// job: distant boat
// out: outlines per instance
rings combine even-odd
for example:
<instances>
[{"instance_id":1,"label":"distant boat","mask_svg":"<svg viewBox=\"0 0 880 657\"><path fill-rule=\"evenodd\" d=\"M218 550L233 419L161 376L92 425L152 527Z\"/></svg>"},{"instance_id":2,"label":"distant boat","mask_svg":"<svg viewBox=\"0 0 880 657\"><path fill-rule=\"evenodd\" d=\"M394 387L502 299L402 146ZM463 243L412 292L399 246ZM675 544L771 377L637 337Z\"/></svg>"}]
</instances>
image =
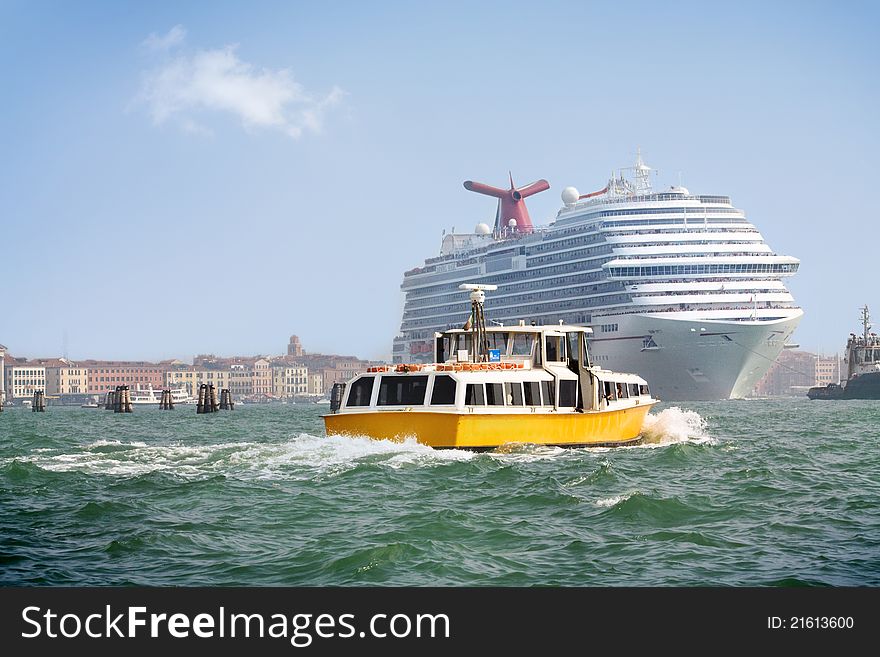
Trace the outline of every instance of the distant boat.
<instances>
[{"instance_id":1,"label":"distant boat","mask_svg":"<svg viewBox=\"0 0 880 657\"><path fill-rule=\"evenodd\" d=\"M866 304L861 310L862 336L851 333L847 342L844 361L847 367L847 377L843 384L831 383L825 386L818 386L808 389L807 396L811 399L829 400L846 399L880 399L880 338L871 329L869 309Z\"/></svg>"},{"instance_id":2,"label":"distant boat","mask_svg":"<svg viewBox=\"0 0 880 657\"><path fill-rule=\"evenodd\" d=\"M142 388L131 391L131 402L133 406L159 405L161 401L161 395L154 391L150 383L146 388ZM172 403L176 404L194 404L198 401L189 395L184 387L171 388Z\"/></svg>"},{"instance_id":3,"label":"distant boat","mask_svg":"<svg viewBox=\"0 0 880 657\"><path fill-rule=\"evenodd\" d=\"M81 408L99 408L99 404L96 401L92 400L81 405Z\"/></svg>"},{"instance_id":4,"label":"distant boat","mask_svg":"<svg viewBox=\"0 0 880 657\"><path fill-rule=\"evenodd\" d=\"M326 398L323 398L314 403L321 405L330 405L331 403L330 399Z\"/></svg>"}]
</instances>

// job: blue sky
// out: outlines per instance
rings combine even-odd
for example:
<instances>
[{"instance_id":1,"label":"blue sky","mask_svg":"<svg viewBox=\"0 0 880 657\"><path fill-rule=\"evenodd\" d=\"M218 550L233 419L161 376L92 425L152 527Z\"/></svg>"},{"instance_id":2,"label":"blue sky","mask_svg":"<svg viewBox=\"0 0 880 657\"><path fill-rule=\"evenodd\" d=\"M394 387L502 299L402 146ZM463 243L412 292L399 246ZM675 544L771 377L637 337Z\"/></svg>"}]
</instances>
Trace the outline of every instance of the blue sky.
<instances>
[{"instance_id":1,"label":"blue sky","mask_svg":"<svg viewBox=\"0 0 880 657\"><path fill-rule=\"evenodd\" d=\"M788 285L807 313L795 337L806 349L838 350L856 324L859 305L871 304L880 326L874 243L878 141L878 11L876 3L517 3L285 2L225 3L0 2L0 141L1 341L17 356L59 355L66 337L70 358L188 358L197 353L280 353L291 333L299 334L306 349L375 357L387 355L400 322L402 272L437 252L443 228L469 229L494 217L494 201L463 190L463 179L502 185L509 169L521 185L544 176L552 189L529 199L532 221L547 224L559 209L562 188L600 189L612 169L629 165L638 146L665 186L681 180L694 193L731 195L776 251L801 258L801 269Z\"/></svg>"}]
</instances>

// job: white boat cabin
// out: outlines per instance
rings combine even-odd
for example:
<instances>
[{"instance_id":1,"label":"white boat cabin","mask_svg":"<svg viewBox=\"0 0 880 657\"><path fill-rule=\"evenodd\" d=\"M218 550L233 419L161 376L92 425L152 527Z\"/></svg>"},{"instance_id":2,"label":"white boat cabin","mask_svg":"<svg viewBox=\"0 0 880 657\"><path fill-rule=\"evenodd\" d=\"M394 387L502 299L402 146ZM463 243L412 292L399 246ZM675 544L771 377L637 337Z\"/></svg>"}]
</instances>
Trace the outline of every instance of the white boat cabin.
<instances>
[{"instance_id":1,"label":"white boat cabin","mask_svg":"<svg viewBox=\"0 0 880 657\"><path fill-rule=\"evenodd\" d=\"M481 340L474 331L463 329L454 329L435 334L434 363L374 367L333 392L331 407L332 412L349 412L385 410L420 410L436 412L481 413L522 413L585 412L623 409L654 401L645 380L634 374L613 372L594 365L590 361L587 337L593 331L585 327L560 325L540 326L487 327ZM475 356L474 339L484 342L477 347Z\"/></svg>"}]
</instances>

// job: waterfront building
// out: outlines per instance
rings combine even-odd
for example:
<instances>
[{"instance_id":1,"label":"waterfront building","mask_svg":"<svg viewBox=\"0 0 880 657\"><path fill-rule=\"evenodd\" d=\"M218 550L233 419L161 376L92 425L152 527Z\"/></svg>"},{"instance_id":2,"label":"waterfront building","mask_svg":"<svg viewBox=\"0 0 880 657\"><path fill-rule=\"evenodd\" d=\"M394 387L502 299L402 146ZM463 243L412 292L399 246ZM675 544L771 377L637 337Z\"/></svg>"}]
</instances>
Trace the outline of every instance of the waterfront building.
<instances>
[{"instance_id":1,"label":"waterfront building","mask_svg":"<svg viewBox=\"0 0 880 657\"><path fill-rule=\"evenodd\" d=\"M253 394L258 395L267 396L272 394L272 379L269 364L269 360L260 356L254 361L252 373L253 379Z\"/></svg>"},{"instance_id":2,"label":"waterfront building","mask_svg":"<svg viewBox=\"0 0 880 657\"><path fill-rule=\"evenodd\" d=\"M817 355L816 360L815 373L816 371L814 386L826 386L831 383L840 383L842 367L840 355L836 354L832 356L827 356Z\"/></svg>"},{"instance_id":3,"label":"waterfront building","mask_svg":"<svg viewBox=\"0 0 880 657\"><path fill-rule=\"evenodd\" d=\"M5 376L5 361L6 347L0 343L0 403L4 402L6 397Z\"/></svg>"},{"instance_id":4,"label":"waterfront building","mask_svg":"<svg viewBox=\"0 0 880 657\"><path fill-rule=\"evenodd\" d=\"M235 363L229 366L229 388L232 394L237 398L253 395L254 391L252 371L252 365L245 363Z\"/></svg>"},{"instance_id":5,"label":"waterfront building","mask_svg":"<svg viewBox=\"0 0 880 657\"><path fill-rule=\"evenodd\" d=\"M278 398L292 398L296 396L304 396L308 394L308 367L279 360L272 362L270 366L272 379L272 395Z\"/></svg>"},{"instance_id":6,"label":"waterfront building","mask_svg":"<svg viewBox=\"0 0 880 657\"><path fill-rule=\"evenodd\" d=\"M169 361L162 363L154 363L142 361L109 361L88 360L77 363L88 370L88 394L101 394L114 389L118 386L126 385L133 389L150 386L154 389L162 389Z\"/></svg>"},{"instance_id":7,"label":"waterfront building","mask_svg":"<svg viewBox=\"0 0 880 657\"><path fill-rule=\"evenodd\" d=\"M49 359L43 362L46 369L46 387L45 392L47 396L61 396L86 394L88 390L88 369L64 358L58 359Z\"/></svg>"},{"instance_id":8,"label":"waterfront building","mask_svg":"<svg viewBox=\"0 0 880 657\"><path fill-rule=\"evenodd\" d=\"M171 388L184 388L192 396L197 396L201 384L213 384L218 394L221 389L230 388L229 380L230 376L229 370L218 369L214 370L196 369L188 366L184 366L167 371L164 378L165 382L164 387Z\"/></svg>"},{"instance_id":9,"label":"waterfront building","mask_svg":"<svg viewBox=\"0 0 880 657\"><path fill-rule=\"evenodd\" d=\"M5 372L6 398L10 400L15 399L31 398L36 390L45 391L46 387L46 368L42 365L24 358L15 358L8 356L5 359Z\"/></svg>"},{"instance_id":10,"label":"waterfront building","mask_svg":"<svg viewBox=\"0 0 880 657\"><path fill-rule=\"evenodd\" d=\"M760 397L793 396L806 395L806 390L815 385L816 371L816 355L811 353L798 350L784 350L779 356L755 387L752 395Z\"/></svg>"},{"instance_id":11,"label":"waterfront building","mask_svg":"<svg viewBox=\"0 0 880 657\"><path fill-rule=\"evenodd\" d=\"M308 377L308 395L324 395L325 391L323 383L323 372L309 372Z\"/></svg>"}]
</instances>

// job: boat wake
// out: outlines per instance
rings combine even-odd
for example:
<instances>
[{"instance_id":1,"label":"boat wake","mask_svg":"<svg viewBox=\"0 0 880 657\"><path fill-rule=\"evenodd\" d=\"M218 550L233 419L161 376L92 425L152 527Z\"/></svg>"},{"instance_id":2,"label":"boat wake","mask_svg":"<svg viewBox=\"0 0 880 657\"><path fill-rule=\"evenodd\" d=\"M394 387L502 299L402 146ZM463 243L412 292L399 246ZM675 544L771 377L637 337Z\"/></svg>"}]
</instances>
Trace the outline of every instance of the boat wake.
<instances>
[{"instance_id":1,"label":"boat wake","mask_svg":"<svg viewBox=\"0 0 880 657\"><path fill-rule=\"evenodd\" d=\"M73 448L33 450L30 454L4 460L30 463L44 470L58 472L80 472L85 474L124 477L132 477L155 473L163 473L187 479L197 479L218 476L246 479L310 479L336 475L359 466L370 465L397 469L409 466L430 466L470 460L476 454L460 450L436 450L410 439L402 441L374 440L364 437L318 436L302 433L284 442L235 442L194 445L173 444L148 444L141 441L99 440Z\"/></svg>"},{"instance_id":2,"label":"boat wake","mask_svg":"<svg viewBox=\"0 0 880 657\"><path fill-rule=\"evenodd\" d=\"M485 458L506 463L523 463L557 459L572 453L569 449L536 445L507 445L494 451L482 453L456 449L439 450L420 444L411 438L400 441L377 440L362 436L319 436L301 433L284 442L234 441L205 444L163 443L101 439L74 447L60 449L40 448L10 460L31 463L42 470L122 477L133 477L154 473L163 473L187 479L197 479L218 476L246 479L314 479L337 475L359 467L375 467L395 469L410 467L430 467ZM716 440L707 434L705 421L698 413L674 407L646 416L642 442L636 446L586 448L591 453L613 450L653 448L682 443L715 444Z\"/></svg>"},{"instance_id":3,"label":"boat wake","mask_svg":"<svg viewBox=\"0 0 880 657\"><path fill-rule=\"evenodd\" d=\"M655 448L680 443L707 444L717 444L717 440L708 435L706 421L696 411L684 410L678 407L670 407L655 415L650 413L646 416L642 431L643 443L637 447Z\"/></svg>"}]
</instances>

